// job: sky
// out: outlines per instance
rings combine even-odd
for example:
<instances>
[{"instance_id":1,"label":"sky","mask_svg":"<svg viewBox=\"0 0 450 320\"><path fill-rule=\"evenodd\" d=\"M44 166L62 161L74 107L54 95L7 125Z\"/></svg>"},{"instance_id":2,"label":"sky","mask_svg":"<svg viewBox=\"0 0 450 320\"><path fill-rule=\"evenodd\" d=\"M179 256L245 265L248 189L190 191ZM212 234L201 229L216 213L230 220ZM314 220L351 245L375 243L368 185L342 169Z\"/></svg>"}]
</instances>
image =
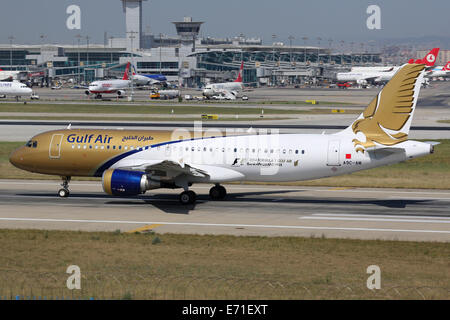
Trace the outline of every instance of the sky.
<instances>
[{"instance_id":1,"label":"sky","mask_svg":"<svg viewBox=\"0 0 450 320\"><path fill-rule=\"evenodd\" d=\"M149 30L154 34L176 35L172 21L181 21L184 16L192 16L195 21L203 21L202 36L227 37L243 34L248 37L261 37L266 45L273 42L272 35L276 35L275 41L289 43L288 36L294 36L293 44L301 45L305 43L302 37L309 37L305 44L316 45L320 36L322 46L328 46L328 39L332 39L335 44L341 41L367 42L371 40L424 37L434 36L450 38L450 0L315 0L157 0L151 0L143 2L143 30ZM0 43L10 43L8 37L13 36L13 42L19 44L34 44L41 43L41 35L45 36L42 42L49 43L76 44L75 34L91 37L90 43L103 44L104 32L110 36L125 37L125 18L120 0L3 0L0 12ZM78 5L81 10L81 30L69 30L66 26L66 21L69 16L66 12L68 5ZM380 9L381 29L368 30L366 22L370 15L365 12L369 5L377 5Z\"/></svg>"}]
</instances>

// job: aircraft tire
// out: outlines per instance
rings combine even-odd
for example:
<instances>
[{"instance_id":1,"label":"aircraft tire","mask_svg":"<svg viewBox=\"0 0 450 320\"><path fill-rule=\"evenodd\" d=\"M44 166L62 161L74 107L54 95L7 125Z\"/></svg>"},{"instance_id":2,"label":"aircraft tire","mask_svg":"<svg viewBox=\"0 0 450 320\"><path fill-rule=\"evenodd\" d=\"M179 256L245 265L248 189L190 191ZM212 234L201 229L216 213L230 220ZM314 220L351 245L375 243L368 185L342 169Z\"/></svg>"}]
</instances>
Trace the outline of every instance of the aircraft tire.
<instances>
[{"instance_id":1,"label":"aircraft tire","mask_svg":"<svg viewBox=\"0 0 450 320\"><path fill-rule=\"evenodd\" d=\"M179 197L180 202L184 205L191 204L195 203L196 199L196 193L192 191L185 191L181 193Z\"/></svg>"},{"instance_id":2,"label":"aircraft tire","mask_svg":"<svg viewBox=\"0 0 450 320\"><path fill-rule=\"evenodd\" d=\"M58 196L64 198L64 197L68 197L70 193L68 189L63 188L58 191Z\"/></svg>"}]
</instances>

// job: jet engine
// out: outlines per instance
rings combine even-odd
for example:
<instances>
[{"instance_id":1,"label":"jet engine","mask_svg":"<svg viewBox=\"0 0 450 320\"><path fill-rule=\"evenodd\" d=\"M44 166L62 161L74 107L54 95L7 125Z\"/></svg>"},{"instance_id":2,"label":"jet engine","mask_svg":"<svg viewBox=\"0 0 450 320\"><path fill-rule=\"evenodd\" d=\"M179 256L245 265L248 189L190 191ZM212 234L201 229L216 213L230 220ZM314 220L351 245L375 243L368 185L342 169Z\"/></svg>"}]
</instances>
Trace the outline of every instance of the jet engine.
<instances>
[{"instance_id":1,"label":"jet engine","mask_svg":"<svg viewBox=\"0 0 450 320\"><path fill-rule=\"evenodd\" d=\"M90 95L90 91L89 90L85 90L85 94L88 95Z\"/></svg>"},{"instance_id":2,"label":"jet engine","mask_svg":"<svg viewBox=\"0 0 450 320\"><path fill-rule=\"evenodd\" d=\"M102 176L102 184L104 192L110 195L121 196L132 196L142 194L149 190L161 188L180 188L172 182L154 180L144 172L123 170L119 169L107 169Z\"/></svg>"},{"instance_id":3,"label":"jet engine","mask_svg":"<svg viewBox=\"0 0 450 320\"><path fill-rule=\"evenodd\" d=\"M357 82L357 84L362 85L367 85L368 84L367 80L363 79L359 79L355 82Z\"/></svg>"},{"instance_id":4,"label":"jet engine","mask_svg":"<svg viewBox=\"0 0 450 320\"><path fill-rule=\"evenodd\" d=\"M147 176L145 172L131 171L116 169L109 169L103 172L102 179L102 183L103 189L107 194L114 195L118 195L129 196L141 194L148 190L149 185Z\"/></svg>"},{"instance_id":5,"label":"jet engine","mask_svg":"<svg viewBox=\"0 0 450 320\"><path fill-rule=\"evenodd\" d=\"M117 93L118 96L124 96L125 95L125 91L123 90L118 90Z\"/></svg>"}]
</instances>

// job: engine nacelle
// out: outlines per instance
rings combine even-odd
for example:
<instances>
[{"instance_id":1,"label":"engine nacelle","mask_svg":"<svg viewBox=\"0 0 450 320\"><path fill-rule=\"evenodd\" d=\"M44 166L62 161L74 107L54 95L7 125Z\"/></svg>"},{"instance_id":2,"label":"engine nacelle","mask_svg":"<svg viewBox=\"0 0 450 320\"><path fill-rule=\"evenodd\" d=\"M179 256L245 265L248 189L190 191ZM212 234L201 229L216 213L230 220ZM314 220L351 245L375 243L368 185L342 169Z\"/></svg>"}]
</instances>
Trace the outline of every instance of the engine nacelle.
<instances>
[{"instance_id":1,"label":"engine nacelle","mask_svg":"<svg viewBox=\"0 0 450 320\"><path fill-rule=\"evenodd\" d=\"M89 90L85 90L85 94L88 95L90 95L90 91Z\"/></svg>"},{"instance_id":2,"label":"engine nacelle","mask_svg":"<svg viewBox=\"0 0 450 320\"><path fill-rule=\"evenodd\" d=\"M362 85L367 85L368 84L367 80L363 79L359 79L355 82L357 82L357 84Z\"/></svg>"},{"instance_id":3,"label":"engine nacelle","mask_svg":"<svg viewBox=\"0 0 450 320\"><path fill-rule=\"evenodd\" d=\"M125 91L123 90L118 90L117 93L118 96L124 96L125 95Z\"/></svg>"},{"instance_id":4,"label":"engine nacelle","mask_svg":"<svg viewBox=\"0 0 450 320\"><path fill-rule=\"evenodd\" d=\"M149 182L147 176L144 172L122 170L118 169L109 169L103 172L102 179L102 183L103 189L106 193L110 195L123 196L131 196L140 194L145 193L145 191L149 189Z\"/></svg>"}]
</instances>

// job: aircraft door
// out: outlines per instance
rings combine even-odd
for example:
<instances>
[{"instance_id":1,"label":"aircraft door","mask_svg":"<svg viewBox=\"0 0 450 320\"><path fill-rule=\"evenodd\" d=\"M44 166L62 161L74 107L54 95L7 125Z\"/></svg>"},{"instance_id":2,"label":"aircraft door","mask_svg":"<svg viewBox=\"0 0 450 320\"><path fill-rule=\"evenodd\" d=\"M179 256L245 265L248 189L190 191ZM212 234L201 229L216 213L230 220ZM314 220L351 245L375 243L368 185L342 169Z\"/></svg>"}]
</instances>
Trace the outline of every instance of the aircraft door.
<instances>
[{"instance_id":1,"label":"aircraft door","mask_svg":"<svg viewBox=\"0 0 450 320\"><path fill-rule=\"evenodd\" d=\"M61 154L61 146L62 142L63 134L53 134L53 136L52 136L49 148L49 158L52 159L59 159Z\"/></svg>"},{"instance_id":2,"label":"aircraft door","mask_svg":"<svg viewBox=\"0 0 450 320\"><path fill-rule=\"evenodd\" d=\"M328 142L328 146L327 165L329 166L340 166L340 141L338 140L332 140Z\"/></svg>"}]
</instances>

